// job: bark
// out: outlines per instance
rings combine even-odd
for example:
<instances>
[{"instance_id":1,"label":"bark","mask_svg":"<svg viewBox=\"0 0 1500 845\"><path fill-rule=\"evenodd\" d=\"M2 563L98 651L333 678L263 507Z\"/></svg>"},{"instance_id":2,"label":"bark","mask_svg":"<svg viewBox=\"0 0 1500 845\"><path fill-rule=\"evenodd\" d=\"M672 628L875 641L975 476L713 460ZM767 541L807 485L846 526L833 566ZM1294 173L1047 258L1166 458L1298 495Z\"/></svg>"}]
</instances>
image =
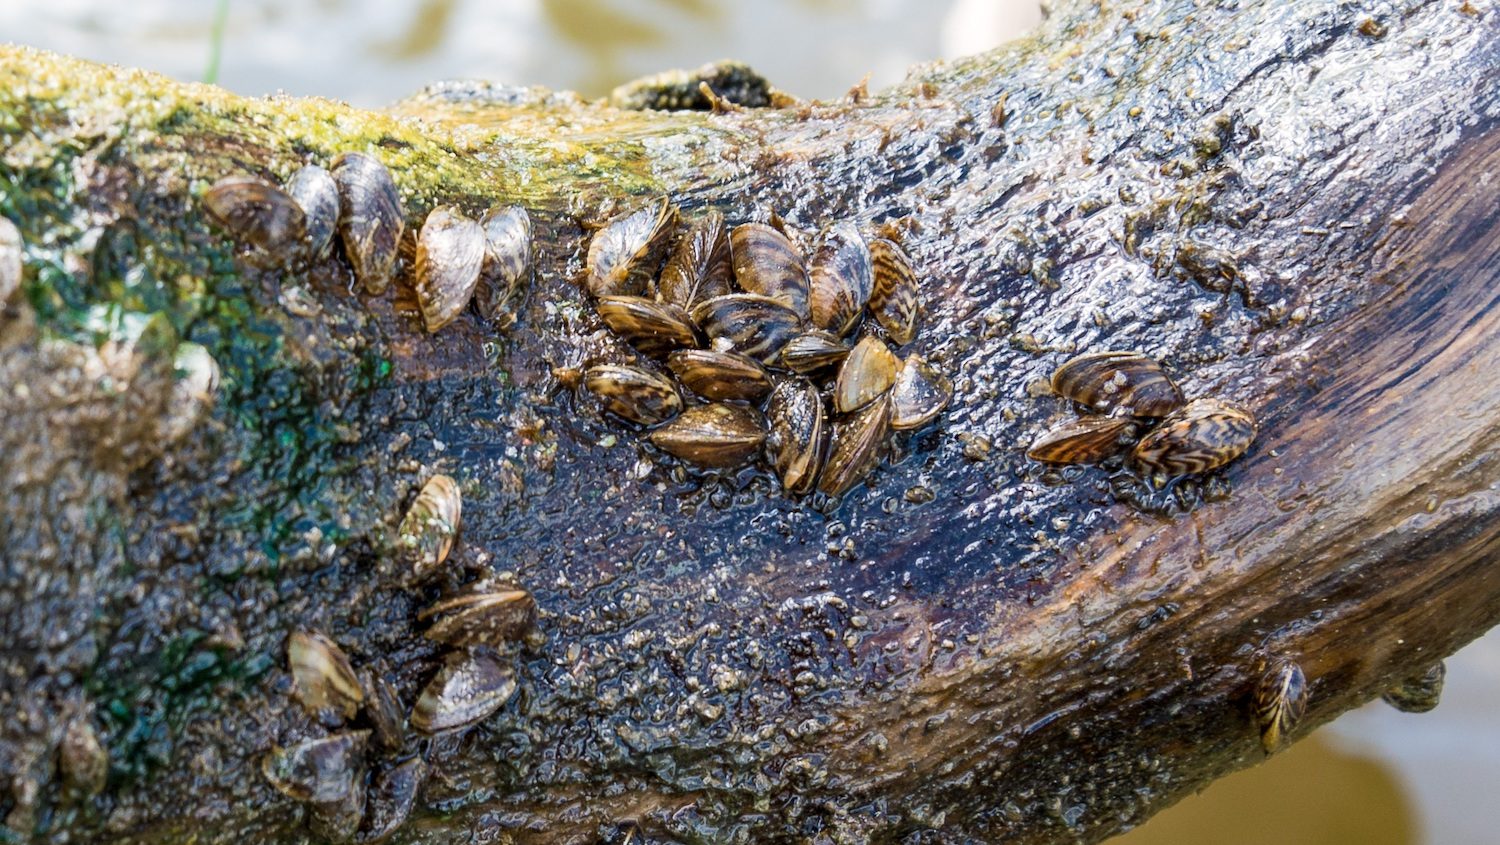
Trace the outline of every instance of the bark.
<instances>
[{"instance_id":1,"label":"bark","mask_svg":"<svg viewBox=\"0 0 1500 845\"><path fill-rule=\"evenodd\" d=\"M0 208L26 235L25 296L0 327L1 634L0 762L10 839L67 842L292 842L307 838L303 810L260 778L263 753L318 731L290 698L283 643L297 626L323 630L412 701L441 658L415 617L441 587L408 590L393 548L395 526L422 479L441 470L461 481L467 504L449 587L488 571L527 586L541 603L540 639L515 657L522 692L478 729L416 746L435 770L398 842L1096 842L1263 755L1248 705L1260 660L1297 659L1310 682L1301 735L1455 650L1499 619L1500 389L1500 266L1500 34L1494 9L1453 1L1208 3L1161 1L1060 7L1035 37L968 60L921 68L892 90L841 101L712 113L629 112L537 90L445 84L379 115L324 101L252 100L13 47L0 50ZM553 368L624 357L576 288L590 220L662 191L691 211L716 207L736 221L767 208L810 230L840 220L899 226L923 277L926 318L915 348L955 376L955 403L934 426L906 437L867 485L824 507L784 497L765 475L679 473L555 378ZM245 171L276 177L349 148L375 152L395 170L412 226L436 204L526 203L537 227L536 275L517 324L500 334L469 314L433 337L422 331L405 282L384 298L353 294L342 258L288 270L257 268L199 213L198 195L218 176ZM1189 395L1220 395L1255 410L1261 434L1249 453L1209 483L1159 493L1099 468L1049 473L1022 455L1032 437L1071 411L1033 387L1072 352L1140 348L1166 362ZM182 338L208 346L225 375L212 415L179 443L160 436L175 405L170 350ZM59 745L79 720L98 733L110 758L108 786L91 799Z\"/></svg>"}]
</instances>

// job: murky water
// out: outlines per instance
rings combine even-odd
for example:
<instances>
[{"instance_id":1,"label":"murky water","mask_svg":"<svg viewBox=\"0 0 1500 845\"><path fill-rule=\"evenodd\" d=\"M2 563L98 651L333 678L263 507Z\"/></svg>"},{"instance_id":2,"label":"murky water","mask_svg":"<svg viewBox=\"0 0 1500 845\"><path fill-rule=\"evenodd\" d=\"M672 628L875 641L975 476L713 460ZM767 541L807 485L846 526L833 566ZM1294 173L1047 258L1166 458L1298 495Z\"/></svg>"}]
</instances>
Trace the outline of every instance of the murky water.
<instances>
[{"instance_id":1,"label":"murky water","mask_svg":"<svg viewBox=\"0 0 1500 845\"><path fill-rule=\"evenodd\" d=\"M689 67L726 56L746 60L783 88L804 96L834 97L870 73L873 87L897 80L912 62L973 52L1022 32L1039 18L1033 0L767 0L733 3L722 0L228 0L218 74L219 83L244 94L324 95L371 107L388 103L440 78L473 77L573 89L594 97L631 78L671 67ZM1500 698L1500 632L1450 658L1444 704L1432 715L1405 715L1378 703L1356 711L1260 767L1232 776L1116 841L1122 845L1204 842L1226 845L1492 845L1500 839L1500 805L1490 795L1500 780L1500 723L1491 704ZM206 0L0 0L0 38L105 61L149 68L186 80L201 80L211 64L216 2Z\"/></svg>"}]
</instances>

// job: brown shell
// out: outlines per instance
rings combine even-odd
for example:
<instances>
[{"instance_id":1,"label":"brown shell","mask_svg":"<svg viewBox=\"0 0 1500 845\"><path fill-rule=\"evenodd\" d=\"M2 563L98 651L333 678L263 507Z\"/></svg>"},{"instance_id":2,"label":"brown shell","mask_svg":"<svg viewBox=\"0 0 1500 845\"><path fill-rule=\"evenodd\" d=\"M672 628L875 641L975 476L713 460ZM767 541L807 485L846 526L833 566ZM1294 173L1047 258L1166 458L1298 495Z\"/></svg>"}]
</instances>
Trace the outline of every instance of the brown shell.
<instances>
[{"instance_id":1,"label":"brown shell","mask_svg":"<svg viewBox=\"0 0 1500 845\"><path fill-rule=\"evenodd\" d=\"M517 687L513 668L490 648L479 647L450 653L438 673L425 687L412 711L410 722L413 728L422 733L431 734L467 727L489 717L511 698Z\"/></svg>"},{"instance_id":2,"label":"brown shell","mask_svg":"<svg viewBox=\"0 0 1500 845\"><path fill-rule=\"evenodd\" d=\"M295 694L308 712L317 715L329 712L337 714L341 721L347 721L355 716L364 700L363 690L346 654L332 639L317 631L296 631L289 636L287 644L287 660L295 685Z\"/></svg>"},{"instance_id":3,"label":"brown shell","mask_svg":"<svg viewBox=\"0 0 1500 845\"><path fill-rule=\"evenodd\" d=\"M870 403L849 419L834 425L827 460L818 485L819 490L830 496L840 496L862 482L878 464L889 428L889 402L884 396Z\"/></svg>"},{"instance_id":4,"label":"brown shell","mask_svg":"<svg viewBox=\"0 0 1500 845\"><path fill-rule=\"evenodd\" d=\"M338 186L340 199L339 234L355 275L368 294L379 295L385 291L391 280L401 238L405 228L404 212L398 191L389 171L378 159L364 153L348 152L335 158L331 172Z\"/></svg>"},{"instance_id":5,"label":"brown shell","mask_svg":"<svg viewBox=\"0 0 1500 845\"><path fill-rule=\"evenodd\" d=\"M23 272L24 242L21 233L14 223L7 218L0 216L0 307L6 305L19 289Z\"/></svg>"},{"instance_id":6,"label":"brown shell","mask_svg":"<svg viewBox=\"0 0 1500 845\"><path fill-rule=\"evenodd\" d=\"M911 342L917 334L920 314L916 277L909 258L901 247L888 239L878 238L870 242L869 250L873 268L873 287L869 303L871 311L896 344L903 345Z\"/></svg>"},{"instance_id":7,"label":"brown shell","mask_svg":"<svg viewBox=\"0 0 1500 845\"><path fill-rule=\"evenodd\" d=\"M789 308L803 321L809 317L809 283L802 256L785 234L764 223L747 223L735 227L731 235L731 253L735 279L742 290L777 300Z\"/></svg>"},{"instance_id":8,"label":"brown shell","mask_svg":"<svg viewBox=\"0 0 1500 845\"><path fill-rule=\"evenodd\" d=\"M810 262L810 312L812 322L819 327L840 336L848 335L858 324L871 297L873 284L871 252L855 226L846 222L833 227L825 233Z\"/></svg>"},{"instance_id":9,"label":"brown shell","mask_svg":"<svg viewBox=\"0 0 1500 845\"><path fill-rule=\"evenodd\" d=\"M891 426L893 430L908 430L922 427L936 418L950 403L952 396L951 381L915 353L904 360L890 392L891 410Z\"/></svg>"},{"instance_id":10,"label":"brown shell","mask_svg":"<svg viewBox=\"0 0 1500 845\"><path fill-rule=\"evenodd\" d=\"M277 747L262 760L262 773L269 782L285 795L299 801L318 803L336 802L346 798L352 790L362 787L365 752L369 735L368 729L338 733L325 737L307 740L290 747Z\"/></svg>"},{"instance_id":11,"label":"brown shell","mask_svg":"<svg viewBox=\"0 0 1500 845\"><path fill-rule=\"evenodd\" d=\"M485 255L486 241L484 229L456 208L444 206L431 210L418 235L415 263L415 287L427 332L437 332L458 316L469 303L478 282Z\"/></svg>"},{"instance_id":12,"label":"brown shell","mask_svg":"<svg viewBox=\"0 0 1500 845\"><path fill-rule=\"evenodd\" d=\"M340 207L338 187L331 174L325 169L316 165L306 165L295 172L286 184L286 191L297 203L304 213L305 221L305 250L310 257L321 259L327 255L331 247L333 237L337 230Z\"/></svg>"},{"instance_id":13,"label":"brown shell","mask_svg":"<svg viewBox=\"0 0 1500 845\"><path fill-rule=\"evenodd\" d=\"M654 425L676 416L682 409L681 398L672 382L659 374L636 367L617 365L597 365L585 371L585 386L600 399L606 409L625 419L644 425Z\"/></svg>"},{"instance_id":14,"label":"brown shell","mask_svg":"<svg viewBox=\"0 0 1500 845\"><path fill-rule=\"evenodd\" d=\"M536 602L529 592L522 590L504 590L464 595L442 600L418 613L418 620L438 617L424 635L429 639L460 647L479 645L498 647L521 639L535 625L537 612Z\"/></svg>"},{"instance_id":15,"label":"brown shell","mask_svg":"<svg viewBox=\"0 0 1500 845\"><path fill-rule=\"evenodd\" d=\"M428 480L409 509L398 529L399 541L412 560L414 577L420 580L433 573L447 558L460 526L462 502L460 492L455 481L449 476L438 474Z\"/></svg>"},{"instance_id":16,"label":"brown shell","mask_svg":"<svg viewBox=\"0 0 1500 845\"><path fill-rule=\"evenodd\" d=\"M685 309L690 309L702 301L731 293L733 272L730 256L730 243L723 215L716 211L711 211L703 218L695 222L680 240L661 275L658 285L658 296L661 301Z\"/></svg>"},{"instance_id":17,"label":"brown shell","mask_svg":"<svg viewBox=\"0 0 1500 845\"><path fill-rule=\"evenodd\" d=\"M204 195L204 206L237 239L270 253L289 256L299 250L306 233L305 212L295 199L285 191L262 180L250 177L228 177L215 183Z\"/></svg>"},{"instance_id":18,"label":"brown shell","mask_svg":"<svg viewBox=\"0 0 1500 845\"><path fill-rule=\"evenodd\" d=\"M1183 406L1183 395L1155 359L1135 351L1106 351L1078 356L1066 362L1053 373L1051 385L1054 392L1100 413L1118 412L1139 417L1161 417Z\"/></svg>"},{"instance_id":19,"label":"brown shell","mask_svg":"<svg viewBox=\"0 0 1500 845\"><path fill-rule=\"evenodd\" d=\"M801 322L796 313L779 300L754 294L732 294L703 301L692 310L692 320L712 338L722 338L728 341L734 350L769 365L775 363L789 340L799 332Z\"/></svg>"},{"instance_id":20,"label":"brown shell","mask_svg":"<svg viewBox=\"0 0 1500 845\"><path fill-rule=\"evenodd\" d=\"M1305 713L1308 695L1306 679L1300 666L1291 660L1279 659L1272 662L1258 681L1254 696L1254 713L1259 726L1263 749L1269 754L1277 750Z\"/></svg>"},{"instance_id":21,"label":"brown shell","mask_svg":"<svg viewBox=\"0 0 1500 845\"><path fill-rule=\"evenodd\" d=\"M317 841L331 845L346 845L354 841L364 815L367 795L361 772L360 781L340 799L328 802L316 802L309 805L308 828Z\"/></svg>"},{"instance_id":22,"label":"brown shell","mask_svg":"<svg viewBox=\"0 0 1500 845\"><path fill-rule=\"evenodd\" d=\"M1446 674L1445 663L1438 661L1416 675L1407 678L1395 686L1387 690L1382 696L1383 701L1402 712L1423 713L1432 710L1439 704Z\"/></svg>"},{"instance_id":23,"label":"brown shell","mask_svg":"<svg viewBox=\"0 0 1500 845\"><path fill-rule=\"evenodd\" d=\"M758 401L772 390L772 381L769 373L758 361L736 353L711 350L680 350L669 355L668 366L685 386L699 395L712 400L731 400Z\"/></svg>"},{"instance_id":24,"label":"brown shell","mask_svg":"<svg viewBox=\"0 0 1500 845\"><path fill-rule=\"evenodd\" d=\"M593 296L639 296L646 291L648 281L656 274L675 229L679 211L664 196L650 202L641 208L615 218L592 236L588 254L586 287Z\"/></svg>"},{"instance_id":25,"label":"brown shell","mask_svg":"<svg viewBox=\"0 0 1500 845\"><path fill-rule=\"evenodd\" d=\"M1200 398L1164 418L1158 426L1141 439L1132 451L1131 460L1146 475L1152 477L1170 477L1207 472L1227 464L1245 452L1257 434L1256 421L1249 411L1231 403L1211 398Z\"/></svg>"},{"instance_id":26,"label":"brown shell","mask_svg":"<svg viewBox=\"0 0 1500 845\"><path fill-rule=\"evenodd\" d=\"M474 299L475 307L483 318L496 323L509 323L513 319L516 300L523 290L531 269L532 257L532 228L529 215L525 208L518 206L491 207L479 222L485 234L485 257Z\"/></svg>"},{"instance_id":27,"label":"brown shell","mask_svg":"<svg viewBox=\"0 0 1500 845\"><path fill-rule=\"evenodd\" d=\"M840 363L847 358L850 350L838 336L822 330L814 330L794 336L781 351L781 363L794 372L805 375L813 375Z\"/></svg>"},{"instance_id":28,"label":"brown shell","mask_svg":"<svg viewBox=\"0 0 1500 845\"><path fill-rule=\"evenodd\" d=\"M787 492L800 495L812 490L823 464L826 441L825 413L822 399L814 385L803 380L789 380L779 383L772 392L767 408L767 417L770 427L766 442L767 452Z\"/></svg>"},{"instance_id":29,"label":"brown shell","mask_svg":"<svg viewBox=\"0 0 1500 845\"><path fill-rule=\"evenodd\" d=\"M684 347L691 348L699 345L699 335L689 314L677 306L638 296L605 296L599 298L596 307L600 316L611 330L647 356L660 356Z\"/></svg>"},{"instance_id":30,"label":"brown shell","mask_svg":"<svg viewBox=\"0 0 1500 845\"><path fill-rule=\"evenodd\" d=\"M1130 418L1101 416L1089 416L1069 420L1052 428L1035 440L1026 455L1034 460L1056 464L1086 464L1101 461L1127 450L1132 444L1137 433L1137 425Z\"/></svg>"},{"instance_id":31,"label":"brown shell","mask_svg":"<svg viewBox=\"0 0 1500 845\"><path fill-rule=\"evenodd\" d=\"M880 338L866 337L855 346L843 363L834 386L833 398L835 410L840 413L851 413L885 394L895 382L901 363Z\"/></svg>"},{"instance_id":32,"label":"brown shell","mask_svg":"<svg viewBox=\"0 0 1500 845\"><path fill-rule=\"evenodd\" d=\"M405 744L405 714L395 690L385 676L385 671L383 667L378 670L366 669L360 675L365 697L365 711L378 742L388 750L399 751Z\"/></svg>"},{"instance_id":33,"label":"brown shell","mask_svg":"<svg viewBox=\"0 0 1500 845\"><path fill-rule=\"evenodd\" d=\"M367 819L359 841L363 845L379 845L388 841L405 822L414 808L428 773L428 767L419 755L380 771L373 779L368 799Z\"/></svg>"},{"instance_id":34,"label":"brown shell","mask_svg":"<svg viewBox=\"0 0 1500 845\"><path fill-rule=\"evenodd\" d=\"M712 403L688 408L676 419L651 433L650 441L666 452L690 462L709 467L737 467L755 455L764 441L766 434L764 418L753 409L737 405Z\"/></svg>"}]
</instances>

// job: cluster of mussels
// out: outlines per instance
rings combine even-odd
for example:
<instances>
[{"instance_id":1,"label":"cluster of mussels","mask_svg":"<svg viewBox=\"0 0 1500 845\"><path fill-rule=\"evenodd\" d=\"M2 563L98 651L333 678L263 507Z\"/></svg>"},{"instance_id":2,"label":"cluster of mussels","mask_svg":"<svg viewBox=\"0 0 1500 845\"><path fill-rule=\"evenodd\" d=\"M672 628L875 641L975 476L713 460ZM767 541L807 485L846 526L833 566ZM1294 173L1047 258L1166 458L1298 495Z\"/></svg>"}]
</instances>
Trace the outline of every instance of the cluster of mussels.
<instances>
[{"instance_id":1,"label":"cluster of mussels","mask_svg":"<svg viewBox=\"0 0 1500 845\"><path fill-rule=\"evenodd\" d=\"M1199 398L1187 403L1180 389L1154 359L1135 351L1108 351L1077 356L1056 369L1050 382L1053 392L1080 405L1088 413L1058 425L1040 436L1027 451L1030 459L1057 464L1096 463L1129 451L1128 464L1159 487L1172 478L1215 470L1243 454L1257 435L1256 420L1248 410L1217 398Z\"/></svg>"},{"instance_id":2,"label":"cluster of mussels","mask_svg":"<svg viewBox=\"0 0 1500 845\"><path fill-rule=\"evenodd\" d=\"M878 464L891 432L916 429L935 419L952 398L950 381L915 353L899 359L887 341L904 346L916 337L920 311L916 275L902 247L884 237L866 240L852 223L837 224L820 234L807 260L780 218L728 227L722 214L713 210L689 225L678 239L678 209L663 197L611 221L596 233L589 247L586 285L605 324L653 363L594 365L584 373L585 386L615 415L650 429L648 440L667 453L700 466L728 469L749 462L763 451L788 493L840 496L861 482ZM848 339L863 326L862 336L851 348ZM862 320L868 309L878 327Z\"/></svg>"},{"instance_id":3,"label":"cluster of mussels","mask_svg":"<svg viewBox=\"0 0 1500 845\"><path fill-rule=\"evenodd\" d=\"M538 607L528 591L480 582L442 599L417 614L419 621L431 620L424 636L449 648L441 667L424 687L407 719L397 694L380 668L367 667L357 674L346 654L332 639L318 632L298 631L288 639L287 658L297 697L310 713L330 729L353 724L363 710L362 725L273 750L262 762L263 775L281 792L308 805L310 829L328 843L382 843L391 837L413 810L429 768L422 755L409 746L407 725L422 736L459 732L491 716L513 696L517 687L513 662L515 649L534 629ZM413 585L436 576L453 546L461 518L461 495L454 480L437 474L424 485L397 530L412 567ZM371 777L371 736L386 758Z\"/></svg>"},{"instance_id":4,"label":"cluster of mussels","mask_svg":"<svg viewBox=\"0 0 1500 845\"><path fill-rule=\"evenodd\" d=\"M336 231L355 275L367 294L384 294L395 274L406 218L397 188L387 168L374 157L353 151L337 156L330 171L314 164L301 167L282 188L253 177L230 177L216 182L203 197L206 209L237 237L274 261L315 260L328 256ZM417 236L414 285L426 330L434 333L455 319L472 300L483 318L504 324L513 316L513 301L531 264L532 234L529 215L521 206L493 207L476 223L457 208L446 206L432 209Z\"/></svg>"}]
</instances>

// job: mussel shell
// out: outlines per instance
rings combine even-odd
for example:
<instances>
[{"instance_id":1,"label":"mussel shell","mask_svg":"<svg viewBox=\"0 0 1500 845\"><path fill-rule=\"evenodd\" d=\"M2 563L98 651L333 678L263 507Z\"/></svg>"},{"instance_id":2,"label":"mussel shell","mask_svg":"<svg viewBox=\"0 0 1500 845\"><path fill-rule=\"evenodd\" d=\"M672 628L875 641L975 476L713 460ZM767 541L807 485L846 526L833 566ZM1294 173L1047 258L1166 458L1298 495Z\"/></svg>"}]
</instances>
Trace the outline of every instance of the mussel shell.
<instances>
[{"instance_id":1,"label":"mussel shell","mask_svg":"<svg viewBox=\"0 0 1500 845\"><path fill-rule=\"evenodd\" d=\"M399 751L405 744L405 716L398 695L386 677L383 668L377 671L368 669L361 673L361 683L365 696L365 711L377 741L388 750Z\"/></svg>"},{"instance_id":2,"label":"mussel shell","mask_svg":"<svg viewBox=\"0 0 1500 845\"><path fill-rule=\"evenodd\" d=\"M1227 464L1245 452L1257 434L1256 420L1249 411L1231 403L1211 398L1199 398L1164 418L1159 425L1140 440L1132 451L1131 460L1144 474L1154 477L1170 477L1207 472Z\"/></svg>"},{"instance_id":3,"label":"mussel shell","mask_svg":"<svg viewBox=\"0 0 1500 845\"><path fill-rule=\"evenodd\" d=\"M288 256L299 250L306 233L304 211L295 199L281 188L254 177L228 177L215 183L204 195L204 207L228 229L235 238L274 255Z\"/></svg>"},{"instance_id":4,"label":"mussel shell","mask_svg":"<svg viewBox=\"0 0 1500 845\"><path fill-rule=\"evenodd\" d=\"M411 556L414 576L420 580L433 573L447 558L460 526L462 505L461 494L455 481L449 476L438 474L428 480L409 509L398 529L401 544Z\"/></svg>"},{"instance_id":5,"label":"mussel shell","mask_svg":"<svg viewBox=\"0 0 1500 845\"><path fill-rule=\"evenodd\" d=\"M338 223L340 204L337 184L330 173L322 167L309 164L296 171L286 184L286 191L297 203L304 213L305 247L307 254L314 259L324 258L329 251Z\"/></svg>"},{"instance_id":6,"label":"mussel shell","mask_svg":"<svg viewBox=\"0 0 1500 845\"><path fill-rule=\"evenodd\" d=\"M606 409L623 418L644 425L654 425L676 416L682 409L681 398L674 384L659 374L636 367L617 365L598 365L587 369L584 378L585 387L600 399Z\"/></svg>"},{"instance_id":7,"label":"mussel shell","mask_svg":"<svg viewBox=\"0 0 1500 845\"><path fill-rule=\"evenodd\" d=\"M1419 673L1405 679L1400 683L1386 691L1382 696L1383 701L1402 712L1415 713L1429 712L1439 704L1445 678L1446 670L1443 661L1438 661Z\"/></svg>"},{"instance_id":8,"label":"mussel shell","mask_svg":"<svg viewBox=\"0 0 1500 845\"><path fill-rule=\"evenodd\" d=\"M1306 679L1300 666L1292 660L1279 659L1272 662L1258 681L1254 697L1254 711L1260 730L1262 746L1267 754L1274 752L1283 742L1305 713L1308 694Z\"/></svg>"},{"instance_id":9,"label":"mussel shell","mask_svg":"<svg viewBox=\"0 0 1500 845\"><path fill-rule=\"evenodd\" d=\"M498 647L521 639L535 626L537 611L536 602L529 592L522 590L503 590L463 595L442 600L418 613L418 620L438 617L425 634L428 639L460 647L483 645Z\"/></svg>"},{"instance_id":10,"label":"mussel shell","mask_svg":"<svg viewBox=\"0 0 1500 845\"><path fill-rule=\"evenodd\" d=\"M265 778L282 793L298 801L326 804L344 799L354 788L362 788L363 765L369 730L339 732L326 737L307 740L287 748L277 747L262 760L262 772Z\"/></svg>"},{"instance_id":11,"label":"mussel shell","mask_svg":"<svg viewBox=\"0 0 1500 845\"><path fill-rule=\"evenodd\" d=\"M917 334L920 312L916 278L910 260L902 248L890 240L878 238L869 243L874 279L869 302L871 311L895 343L902 346L911 342Z\"/></svg>"},{"instance_id":12,"label":"mussel shell","mask_svg":"<svg viewBox=\"0 0 1500 845\"><path fill-rule=\"evenodd\" d=\"M692 348L699 344L699 335L689 314L677 306L638 296L606 296L598 298L597 311L609 328L645 355L659 356L684 347Z\"/></svg>"},{"instance_id":13,"label":"mussel shell","mask_svg":"<svg viewBox=\"0 0 1500 845\"><path fill-rule=\"evenodd\" d=\"M411 714L410 723L419 732L433 734L467 727L489 717L507 702L516 691L517 684L512 666L486 646L449 653L444 665L424 689Z\"/></svg>"},{"instance_id":14,"label":"mussel shell","mask_svg":"<svg viewBox=\"0 0 1500 845\"><path fill-rule=\"evenodd\" d=\"M109 766L109 755L87 715L78 714L68 722L58 747L58 766L65 787L68 791L87 797L98 795L106 785Z\"/></svg>"},{"instance_id":15,"label":"mussel shell","mask_svg":"<svg viewBox=\"0 0 1500 845\"><path fill-rule=\"evenodd\" d=\"M802 256L787 236L771 226L761 223L747 223L734 227L731 236L731 253L735 279L742 291L775 299L786 306L802 321L809 317L809 283Z\"/></svg>"},{"instance_id":16,"label":"mussel shell","mask_svg":"<svg viewBox=\"0 0 1500 845\"><path fill-rule=\"evenodd\" d=\"M685 386L699 395L712 400L731 400L758 401L772 390L772 380L770 374L758 361L738 353L713 350L680 350L669 355L668 366Z\"/></svg>"},{"instance_id":17,"label":"mussel shell","mask_svg":"<svg viewBox=\"0 0 1500 845\"><path fill-rule=\"evenodd\" d=\"M1100 413L1118 413L1141 417L1162 417L1183 406L1183 395L1155 359L1135 351L1106 351L1077 356L1057 368L1052 377L1051 385L1054 392Z\"/></svg>"},{"instance_id":18,"label":"mussel shell","mask_svg":"<svg viewBox=\"0 0 1500 845\"><path fill-rule=\"evenodd\" d=\"M873 284L871 252L855 226L846 222L833 227L825 233L810 262L810 310L812 322L819 327L840 336L848 335L858 324L871 297Z\"/></svg>"},{"instance_id":19,"label":"mussel shell","mask_svg":"<svg viewBox=\"0 0 1500 845\"><path fill-rule=\"evenodd\" d=\"M731 294L706 300L692 310L692 320L706 332L710 338L722 338L728 341L734 350L770 366L776 362L787 342L799 332L801 321L796 312L778 300L754 294Z\"/></svg>"},{"instance_id":20,"label":"mussel shell","mask_svg":"<svg viewBox=\"0 0 1500 845\"><path fill-rule=\"evenodd\" d=\"M0 216L0 307L5 306L20 288L23 273L24 241L21 233L14 223L7 218Z\"/></svg>"},{"instance_id":21,"label":"mussel shell","mask_svg":"<svg viewBox=\"0 0 1500 845\"><path fill-rule=\"evenodd\" d=\"M920 356L914 354L907 357L900 368L890 392L891 412L891 428L898 431L919 428L934 420L948 405L952 397L952 386L948 378L931 366Z\"/></svg>"},{"instance_id":22,"label":"mussel shell","mask_svg":"<svg viewBox=\"0 0 1500 845\"><path fill-rule=\"evenodd\" d=\"M731 293L733 270L730 259L730 243L723 215L716 211L711 211L703 218L695 222L680 240L662 272L658 284L658 296L661 301L685 309L691 309L701 301Z\"/></svg>"},{"instance_id":23,"label":"mussel shell","mask_svg":"<svg viewBox=\"0 0 1500 845\"><path fill-rule=\"evenodd\" d=\"M479 222L485 234L485 257L474 299L475 306L483 318L496 323L508 323L513 315L514 303L524 286L532 265L532 227L529 215L525 208L517 205L506 207L492 207Z\"/></svg>"},{"instance_id":24,"label":"mussel shell","mask_svg":"<svg viewBox=\"0 0 1500 845\"><path fill-rule=\"evenodd\" d=\"M865 337L851 351L841 367L833 389L834 408L840 413L851 413L885 394L894 384L902 363L882 340L874 337Z\"/></svg>"},{"instance_id":25,"label":"mussel shell","mask_svg":"<svg viewBox=\"0 0 1500 845\"><path fill-rule=\"evenodd\" d=\"M173 385L170 405L158 420L158 433L164 443L173 443L188 435L214 404L221 377L218 364L206 348L196 343L185 342L179 344L174 355L173 365L177 378Z\"/></svg>"},{"instance_id":26,"label":"mussel shell","mask_svg":"<svg viewBox=\"0 0 1500 845\"><path fill-rule=\"evenodd\" d=\"M328 802L315 802L310 805L308 817L309 829L319 841L328 845L343 845L354 841L364 815L367 793L362 781L339 799Z\"/></svg>"},{"instance_id":27,"label":"mussel shell","mask_svg":"<svg viewBox=\"0 0 1500 845\"><path fill-rule=\"evenodd\" d=\"M588 253L586 287L595 296L637 296L645 293L648 282L660 267L677 222L678 210L666 197L660 197L639 209L616 218L607 224L592 237Z\"/></svg>"},{"instance_id":28,"label":"mussel shell","mask_svg":"<svg viewBox=\"0 0 1500 845\"><path fill-rule=\"evenodd\" d=\"M320 632L300 630L289 635L287 646L287 660L295 685L296 696L310 714L321 715L331 711L344 721L354 718L364 699L363 690L346 654L333 640Z\"/></svg>"},{"instance_id":29,"label":"mussel shell","mask_svg":"<svg viewBox=\"0 0 1500 845\"><path fill-rule=\"evenodd\" d=\"M1137 432L1137 425L1130 418L1101 416L1088 416L1069 420L1054 427L1037 438L1027 452L1029 458L1046 463L1061 464L1085 464L1099 462L1122 452L1131 446Z\"/></svg>"},{"instance_id":30,"label":"mussel shell","mask_svg":"<svg viewBox=\"0 0 1500 845\"><path fill-rule=\"evenodd\" d=\"M837 335L821 330L814 330L797 335L787 342L781 353L781 363L794 372L805 375L813 375L840 363L847 358L850 350Z\"/></svg>"},{"instance_id":31,"label":"mussel shell","mask_svg":"<svg viewBox=\"0 0 1500 845\"><path fill-rule=\"evenodd\" d=\"M770 428L766 441L767 453L787 492L800 495L811 491L822 468L826 442L825 412L822 399L814 385L802 380L787 380L778 384L771 394L766 413Z\"/></svg>"},{"instance_id":32,"label":"mussel shell","mask_svg":"<svg viewBox=\"0 0 1500 845\"><path fill-rule=\"evenodd\" d=\"M426 218L418 236L415 263L415 287L427 332L436 332L451 322L467 307L479 279L486 251L486 239L484 229L456 208L444 206L433 209Z\"/></svg>"},{"instance_id":33,"label":"mussel shell","mask_svg":"<svg viewBox=\"0 0 1500 845\"><path fill-rule=\"evenodd\" d=\"M889 428L889 400L881 396L850 418L834 425L828 455L822 475L818 482L818 489L829 496L841 496L864 480L878 464Z\"/></svg>"},{"instance_id":34,"label":"mussel shell","mask_svg":"<svg viewBox=\"0 0 1500 845\"><path fill-rule=\"evenodd\" d=\"M760 448L766 437L765 421L757 411L748 407L718 403L690 407L676 419L651 433L649 440L659 448L684 460L704 466L724 468L738 466L752 457Z\"/></svg>"},{"instance_id":35,"label":"mussel shell","mask_svg":"<svg viewBox=\"0 0 1500 845\"><path fill-rule=\"evenodd\" d=\"M388 841L405 822L414 808L428 774L428 767L419 755L380 771L373 779L369 794L365 825L360 837L361 845L378 845Z\"/></svg>"},{"instance_id":36,"label":"mussel shell","mask_svg":"<svg viewBox=\"0 0 1500 845\"><path fill-rule=\"evenodd\" d=\"M378 159L364 153L348 152L335 158L331 172L338 187L340 200L339 233L357 279L369 294L378 295L385 291L391 280L401 238L405 228L404 212L398 191L390 172Z\"/></svg>"}]
</instances>

